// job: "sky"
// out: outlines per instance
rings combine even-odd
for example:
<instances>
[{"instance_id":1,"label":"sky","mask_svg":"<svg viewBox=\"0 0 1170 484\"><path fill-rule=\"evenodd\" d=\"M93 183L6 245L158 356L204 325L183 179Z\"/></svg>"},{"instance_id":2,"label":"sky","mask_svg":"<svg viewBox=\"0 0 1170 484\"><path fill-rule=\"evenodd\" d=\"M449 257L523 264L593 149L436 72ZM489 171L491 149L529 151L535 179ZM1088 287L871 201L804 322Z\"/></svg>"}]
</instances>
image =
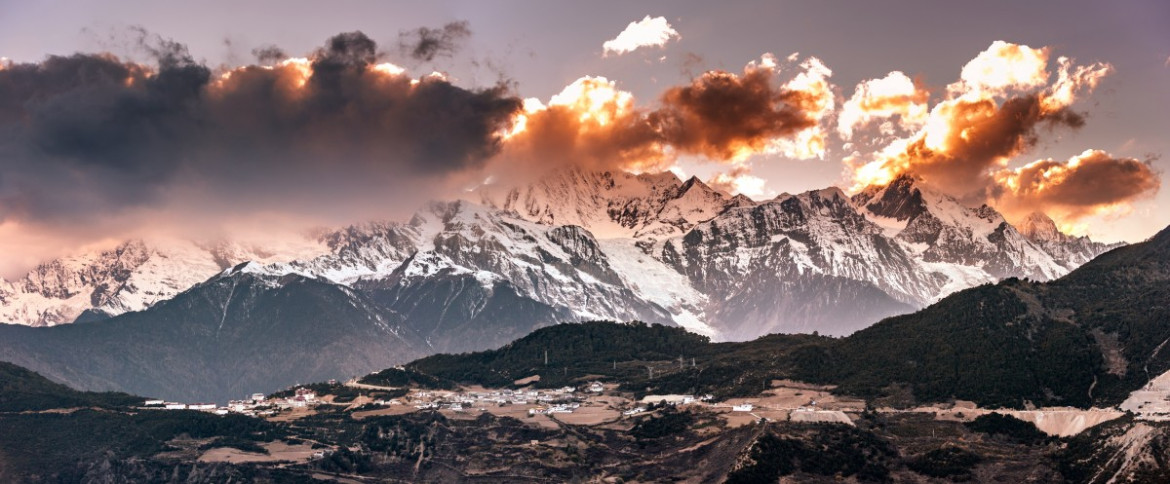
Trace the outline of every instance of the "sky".
<instances>
[{"instance_id":1,"label":"sky","mask_svg":"<svg viewBox=\"0 0 1170 484\"><path fill-rule=\"evenodd\" d=\"M1067 231L1105 241L1139 241L1170 224L1170 197L1164 189L1170 149L1170 4L1160 1L1106 2L868 2L403 2L240 2L0 1L0 167L0 276L10 277L42 259L155 231L199 236L405 217L427 198L451 197L489 177L499 183L566 166L693 174L722 189L761 199L835 185L851 191L904 174L971 204L990 203L1012 220L1033 211L1047 212Z\"/></svg>"}]
</instances>

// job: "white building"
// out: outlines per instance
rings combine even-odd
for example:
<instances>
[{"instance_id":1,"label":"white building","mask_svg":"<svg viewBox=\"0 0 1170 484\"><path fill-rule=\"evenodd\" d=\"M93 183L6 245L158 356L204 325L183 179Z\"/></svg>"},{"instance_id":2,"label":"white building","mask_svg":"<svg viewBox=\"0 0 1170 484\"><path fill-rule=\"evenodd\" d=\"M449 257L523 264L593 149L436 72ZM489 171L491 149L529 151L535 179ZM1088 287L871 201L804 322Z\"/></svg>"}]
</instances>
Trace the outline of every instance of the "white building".
<instances>
[{"instance_id":1,"label":"white building","mask_svg":"<svg viewBox=\"0 0 1170 484\"><path fill-rule=\"evenodd\" d=\"M743 404L735 405L731 408L735 412L749 412L753 411L754 407L751 403L745 403Z\"/></svg>"},{"instance_id":2,"label":"white building","mask_svg":"<svg viewBox=\"0 0 1170 484\"><path fill-rule=\"evenodd\" d=\"M150 399L152 400L147 400L144 402L144 406L161 406L165 404L165 401L160 399Z\"/></svg>"},{"instance_id":3,"label":"white building","mask_svg":"<svg viewBox=\"0 0 1170 484\"><path fill-rule=\"evenodd\" d=\"M641 403L647 404L664 402L672 405L693 403L696 399L691 395L667 394L663 395L647 395L641 399Z\"/></svg>"}]
</instances>

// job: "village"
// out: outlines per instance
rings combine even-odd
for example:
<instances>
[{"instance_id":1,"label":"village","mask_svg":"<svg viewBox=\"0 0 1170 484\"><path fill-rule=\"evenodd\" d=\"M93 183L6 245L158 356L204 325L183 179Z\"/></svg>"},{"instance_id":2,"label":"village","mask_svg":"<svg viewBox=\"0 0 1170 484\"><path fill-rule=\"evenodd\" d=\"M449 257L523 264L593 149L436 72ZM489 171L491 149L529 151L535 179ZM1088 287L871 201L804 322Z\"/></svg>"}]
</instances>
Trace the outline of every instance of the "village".
<instances>
[{"instance_id":1,"label":"village","mask_svg":"<svg viewBox=\"0 0 1170 484\"><path fill-rule=\"evenodd\" d=\"M226 406L219 406L213 403L188 403L172 402L159 399L151 399L145 400L141 408L146 409L177 410L197 410L222 415L233 413L254 417L267 417L275 415L280 411L298 408L306 408L324 403L313 390L302 387L294 387L291 396L270 398L263 393L253 393L250 397L240 400L230 400ZM331 384L336 384L336 380L330 380Z\"/></svg>"},{"instance_id":2,"label":"village","mask_svg":"<svg viewBox=\"0 0 1170 484\"><path fill-rule=\"evenodd\" d=\"M759 398L739 399L717 402L712 395L647 395L639 399L618 390L618 385L595 381L579 386L568 386L552 389L538 389L529 387L494 389L475 387L453 390L390 387L365 384L353 379L340 385L334 380L327 382L330 386L358 391L358 397L341 402L334 394L321 395L306 386L297 386L269 397L259 392L241 400L232 400L225 406L208 403L183 403L152 399L144 402L143 409L178 410L197 410L221 415L236 414L275 420L292 420L316 413L322 405L351 411L356 419L379 415L393 415L424 411L437 411L453 418L472 418L481 413L524 419L538 425L553 427L563 424L594 425L636 417L666 406L701 408L718 414L734 426L762 421L792 420L810 422L832 422L853 424L846 412L857 413L864 409L864 402L836 399L829 392L808 387L779 387ZM375 398L378 393L405 393L395 398Z\"/></svg>"},{"instance_id":3,"label":"village","mask_svg":"<svg viewBox=\"0 0 1170 484\"><path fill-rule=\"evenodd\" d=\"M483 413L520 419L529 423L550 428L566 425L601 425L638 417L668 406L711 412L732 427L767 421L852 424L867 407L865 401L832 394L831 388L786 380L774 380L770 389L757 396L716 401L712 395L646 395L637 400L614 384L595 381L578 386L542 389L525 386L503 389L472 387L450 390L380 386L361 383L356 378L340 384L335 379L328 382L330 388L354 392L357 396L350 400L343 400L332 394L320 394L306 386L296 386L273 395L255 393L244 399L231 401L225 406L208 403L182 403L153 399L144 402L143 409L194 410L224 415L235 414L278 421L294 420L317 413L325 406L351 412L354 419L385 415L398 415L432 410L454 419L472 419ZM990 412L1004 413L1036 424L1039 429L1051 435L1074 435L1088 428L1125 414L1117 409L1095 409L1049 408L1030 410L983 410L968 402L956 402L950 405L936 405L907 409L877 408L873 410L885 413L929 413L941 420L968 420ZM395 398L378 397L379 394L399 394ZM1155 416L1139 412L1139 417L1150 419ZM1161 401L1167 392L1159 393ZM533 382L517 381L520 385Z\"/></svg>"}]
</instances>

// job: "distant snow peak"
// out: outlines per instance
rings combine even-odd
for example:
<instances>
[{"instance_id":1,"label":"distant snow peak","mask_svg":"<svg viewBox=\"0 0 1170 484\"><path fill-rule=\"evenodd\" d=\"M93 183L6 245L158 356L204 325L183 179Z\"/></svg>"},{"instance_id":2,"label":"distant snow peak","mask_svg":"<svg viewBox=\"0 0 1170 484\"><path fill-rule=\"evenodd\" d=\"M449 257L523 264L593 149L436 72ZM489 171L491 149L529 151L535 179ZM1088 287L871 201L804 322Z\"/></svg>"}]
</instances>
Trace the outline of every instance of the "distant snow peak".
<instances>
[{"instance_id":1,"label":"distant snow peak","mask_svg":"<svg viewBox=\"0 0 1170 484\"><path fill-rule=\"evenodd\" d=\"M634 174L608 171L595 172L574 168L553 171L531 183L519 186L497 186L483 187L477 192L481 204L491 207L516 212L521 218L547 225L575 225L584 227L600 239L621 238L660 238L684 233L698 223L713 218L728 207L745 204L746 197L733 198L693 177L683 182L672 172Z\"/></svg>"},{"instance_id":2,"label":"distant snow peak","mask_svg":"<svg viewBox=\"0 0 1170 484\"><path fill-rule=\"evenodd\" d=\"M335 283L400 315L424 334L449 328L478 332L477 325L489 325L492 337L514 336L546 324L585 319L636 320L679 325L717 340L746 340L771 332L813 332L842 336L886 317L916 310L960 289L1013 276L1044 280L1058 277L1112 247L1059 233L1049 218L1037 213L1014 226L991 206L971 207L931 189L912 176L901 176L884 186L869 186L851 197L835 186L758 202L716 190L694 176L682 181L674 173L640 174L573 169L552 171L530 183L511 186L501 182L482 186L459 200L426 203L406 222L368 222L316 234L311 243L278 247L255 246L237 242L158 244L133 240L114 249L48 262L17 281L0 282L0 321L39 325L69 323L85 312L111 315L146 308L199 283L231 285L244 280L258 290L277 290L292 282Z\"/></svg>"},{"instance_id":3,"label":"distant snow peak","mask_svg":"<svg viewBox=\"0 0 1170 484\"><path fill-rule=\"evenodd\" d=\"M314 240L291 241L281 246L282 252L229 241L195 242L170 238L128 240L111 249L72 255L40 264L22 278L0 285L0 322L38 326L48 326L70 323L84 314L109 316L145 309L160 301L166 300L233 265L248 260L264 263L319 254L328 249Z\"/></svg>"}]
</instances>

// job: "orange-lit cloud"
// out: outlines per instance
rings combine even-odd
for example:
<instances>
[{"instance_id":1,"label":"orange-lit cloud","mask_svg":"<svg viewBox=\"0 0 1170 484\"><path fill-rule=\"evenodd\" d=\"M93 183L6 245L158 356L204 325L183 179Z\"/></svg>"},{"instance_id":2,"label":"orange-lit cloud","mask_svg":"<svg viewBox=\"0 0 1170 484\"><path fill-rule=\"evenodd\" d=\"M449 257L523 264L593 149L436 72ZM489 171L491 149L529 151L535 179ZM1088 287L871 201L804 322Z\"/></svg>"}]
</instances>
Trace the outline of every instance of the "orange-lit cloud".
<instances>
[{"instance_id":1,"label":"orange-lit cloud","mask_svg":"<svg viewBox=\"0 0 1170 484\"><path fill-rule=\"evenodd\" d=\"M1046 160L1017 170L1008 170L1008 163L1037 144L1044 128L1081 127L1086 119L1070 108L1080 97L1091 92L1113 69L1106 63L1079 65L1062 56L1055 63L1055 75L1049 71L1049 48L1038 49L997 41L963 67L959 81L948 86L947 97L933 106L914 135L891 142L869 157L851 157L850 173L855 189L870 184L883 184L904 173L913 173L927 185L973 204L997 199L1006 211L1052 211L1051 215L1063 223L1107 209L1114 210L1157 188L1148 166L1131 160L1117 160L1098 152L1089 152L1065 164ZM848 129L866 118L850 99L838 129L843 135L853 134ZM1080 192L1082 177L1091 172L1106 187L1096 198ZM873 86L866 81L857 92L868 92ZM1129 185L1129 191L1119 188L1140 179L1146 181ZM911 92L903 82L901 92Z\"/></svg>"},{"instance_id":2,"label":"orange-lit cloud","mask_svg":"<svg viewBox=\"0 0 1170 484\"><path fill-rule=\"evenodd\" d=\"M900 127L904 130L913 130L922 126L927 119L928 111L929 91L919 86L901 71L893 71L883 78L864 81L858 85L851 98L844 103L838 116L838 132L843 139L851 140L854 130L875 121L885 120L897 116Z\"/></svg>"},{"instance_id":3,"label":"orange-lit cloud","mask_svg":"<svg viewBox=\"0 0 1170 484\"><path fill-rule=\"evenodd\" d=\"M669 23L664 16L652 17L648 15L640 21L632 22L614 38L603 43L603 55L607 56L611 54L619 55L631 52L643 47L660 47L672 40L677 40L681 36Z\"/></svg>"},{"instance_id":4,"label":"orange-lit cloud","mask_svg":"<svg viewBox=\"0 0 1170 484\"><path fill-rule=\"evenodd\" d=\"M577 80L552 97L547 106L534 99L525 101L523 112L518 114L506 136L503 152L497 161L508 171L513 171L516 163L535 168L553 168L563 166L576 166L588 169L627 169L639 171L665 167L671 159L666 146L660 135L646 119L646 114L636 108L631 94L617 88L616 83L605 78L587 76Z\"/></svg>"},{"instance_id":5,"label":"orange-lit cloud","mask_svg":"<svg viewBox=\"0 0 1170 484\"><path fill-rule=\"evenodd\" d=\"M1041 211L1058 220L1072 221L1095 215L1116 215L1128 213L1133 201L1154 195L1160 187L1160 179L1148 163L1130 158L1118 158L1100 150L1088 150L1066 161L1040 160L1016 169L1005 169L994 174L998 191L995 196L996 206L1010 218L1024 216L1033 211Z\"/></svg>"},{"instance_id":6,"label":"orange-lit cloud","mask_svg":"<svg viewBox=\"0 0 1170 484\"><path fill-rule=\"evenodd\" d=\"M708 71L688 85L670 88L662 96L662 107L651 115L651 119L671 145L681 152L699 154L715 160L739 161L756 154L783 154L789 157L803 159L823 156L825 148L824 133L820 122L833 111L834 97L828 79L832 72L814 57L801 64L801 71L783 85L775 85L777 65L773 56L766 54L761 62L749 64L741 75L720 71Z\"/></svg>"},{"instance_id":7,"label":"orange-lit cloud","mask_svg":"<svg viewBox=\"0 0 1170 484\"><path fill-rule=\"evenodd\" d=\"M797 64L795 55L787 61L798 69L786 82L780 78L780 64L773 55L766 55L758 62L749 63L741 74L710 70L685 85L668 88L661 96L656 107L637 107L634 97L606 78L582 77L551 98L546 105L534 99L525 100L525 109L517 115L511 127L503 132L504 150L497 162L506 165L517 161L546 166L572 165L595 169L618 169L641 171L669 169L678 155L696 155L715 162L738 162L758 154L782 154L791 158L822 157L825 151L824 121L834 111L834 95L828 79L832 72L814 57Z\"/></svg>"}]
</instances>

